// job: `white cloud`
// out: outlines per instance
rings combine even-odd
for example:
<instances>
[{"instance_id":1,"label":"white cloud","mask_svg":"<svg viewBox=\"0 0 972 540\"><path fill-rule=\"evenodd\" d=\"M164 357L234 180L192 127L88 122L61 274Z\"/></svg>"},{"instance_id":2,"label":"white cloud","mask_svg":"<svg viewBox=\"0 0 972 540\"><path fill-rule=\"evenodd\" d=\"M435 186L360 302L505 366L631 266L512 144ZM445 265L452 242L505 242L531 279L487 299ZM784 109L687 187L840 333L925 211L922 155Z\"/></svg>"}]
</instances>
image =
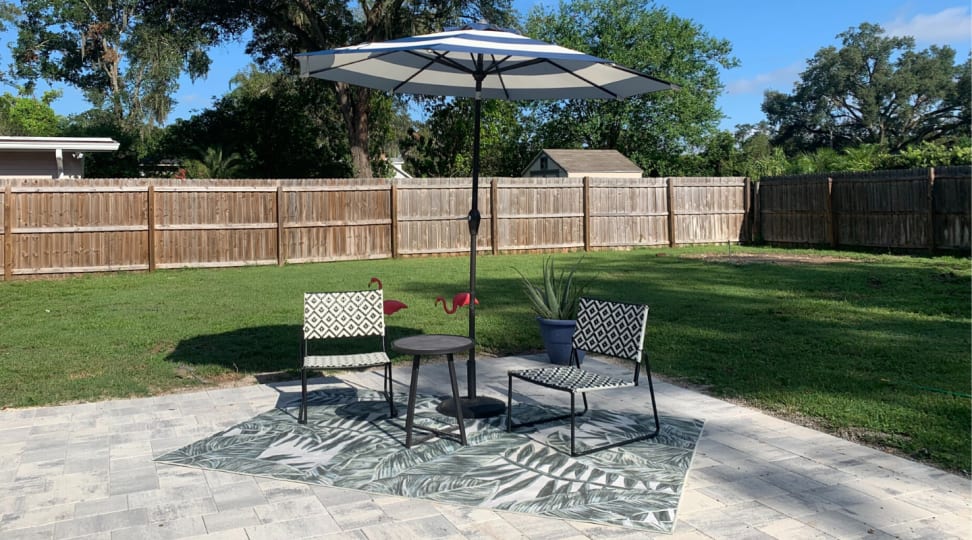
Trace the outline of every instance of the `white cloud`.
<instances>
[{"instance_id":1,"label":"white cloud","mask_svg":"<svg viewBox=\"0 0 972 540\"><path fill-rule=\"evenodd\" d=\"M731 95L748 94L762 94L764 90L771 88L783 88L788 90L798 79L801 72L805 69L806 65L805 61L800 61L779 69L766 73L762 73L750 78L737 80L729 82L726 86L727 93Z\"/></svg>"},{"instance_id":2,"label":"white cloud","mask_svg":"<svg viewBox=\"0 0 972 540\"><path fill-rule=\"evenodd\" d=\"M907 18L901 16L882 25L888 35L897 36L910 36L915 38L917 43L942 45L959 42L967 46L972 38L972 16L968 7L953 7L931 14L917 14Z\"/></svg>"}]
</instances>

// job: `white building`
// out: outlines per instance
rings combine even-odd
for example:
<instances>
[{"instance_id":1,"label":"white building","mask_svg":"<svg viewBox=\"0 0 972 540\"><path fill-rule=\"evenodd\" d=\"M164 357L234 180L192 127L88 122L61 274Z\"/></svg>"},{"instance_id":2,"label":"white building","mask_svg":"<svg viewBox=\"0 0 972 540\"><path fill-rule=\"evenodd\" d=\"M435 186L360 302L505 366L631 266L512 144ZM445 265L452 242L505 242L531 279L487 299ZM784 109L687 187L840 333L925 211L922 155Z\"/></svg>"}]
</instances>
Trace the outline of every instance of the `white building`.
<instances>
[{"instance_id":1,"label":"white building","mask_svg":"<svg viewBox=\"0 0 972 540\"><path fill-rule=\"evenodd\" d=\"M92 152L112 152L118 150L120 143L110 138L72 137L26 137L0 136L0 178L80 178L84 176L84 156Z\"/></svg>"}]
</instances>

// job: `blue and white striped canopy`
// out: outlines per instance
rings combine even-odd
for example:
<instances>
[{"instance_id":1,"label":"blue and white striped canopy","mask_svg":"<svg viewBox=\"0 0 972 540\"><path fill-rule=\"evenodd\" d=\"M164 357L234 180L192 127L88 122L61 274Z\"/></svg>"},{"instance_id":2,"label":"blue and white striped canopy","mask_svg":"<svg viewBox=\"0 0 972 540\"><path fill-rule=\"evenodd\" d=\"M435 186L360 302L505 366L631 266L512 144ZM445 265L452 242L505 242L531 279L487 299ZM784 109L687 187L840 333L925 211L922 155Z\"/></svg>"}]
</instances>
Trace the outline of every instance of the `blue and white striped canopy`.
<instances>
[{"instance_id":1,"label":"blue and white striped canopy","mask_svg":"<svg viewBox=\"0 0 972 540\"><path fill-rule=\"evenodd\" d=\"M481 98L515 100L554 99L618 99L645 93L676 88L673 84L594 56L529 38L513 32L482 24L473 24L442 32L375 43L370 43L297 55L303 76L309 76L397 93L442 96L476 97L476 80L481 79Z\"/></svg>"}]
</instances>

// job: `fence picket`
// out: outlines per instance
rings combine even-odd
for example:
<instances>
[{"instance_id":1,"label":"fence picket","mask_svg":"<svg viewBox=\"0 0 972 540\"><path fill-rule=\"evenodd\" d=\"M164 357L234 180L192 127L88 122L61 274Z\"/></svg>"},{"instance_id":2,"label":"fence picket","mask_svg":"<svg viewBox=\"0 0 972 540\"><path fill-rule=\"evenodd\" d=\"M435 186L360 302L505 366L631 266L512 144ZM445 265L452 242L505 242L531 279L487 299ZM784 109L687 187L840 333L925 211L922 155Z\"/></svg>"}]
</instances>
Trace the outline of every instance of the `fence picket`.
<instances>
[{"instance_id":1,"label":"fence picket","mask_svg":"<svg viewBox=\"0 0 972 540\"><path fill-rule=\"evenodd\" d=\"M236 266L468 253L467 215L471 182L469 178L397 179L222 180L185 182L169 179L0 180L3 278L94 272L167 268ZM966 166L939 169L771 178L752 185L747 178L520 178L484 179L480 189L482 223L477 250L489 252L585 250L747 241L756 238L778 245L827 245L970 250L970 172Z\"/></svg>"},{"instance_id":2,"label":"fence picket","mask_svg":"<svg viewBox=\"0 0 972 540\"><path fill-rule=\"evenodd\" d=\"M759 181L757 218L761 221L762 240L775 245L826 245L833 247L920 250L947 250L969 253L972 222L969 202L972 197L972 170L968 167L944 167L940 168L881 171L866 173L834 173L768 178Z\"/></svg>"}]
</instances>

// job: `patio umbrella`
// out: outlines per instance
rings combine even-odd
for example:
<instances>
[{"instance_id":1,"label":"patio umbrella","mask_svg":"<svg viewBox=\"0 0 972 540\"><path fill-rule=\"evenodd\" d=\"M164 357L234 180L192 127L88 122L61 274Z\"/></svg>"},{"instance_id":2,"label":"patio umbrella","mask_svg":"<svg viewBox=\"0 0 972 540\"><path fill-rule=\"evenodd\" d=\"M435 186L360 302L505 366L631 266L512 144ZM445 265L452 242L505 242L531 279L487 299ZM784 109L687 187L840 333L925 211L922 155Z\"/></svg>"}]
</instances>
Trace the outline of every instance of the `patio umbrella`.
<instances>
[{"instance_id":1,"label":"patio umbrella","mask_svg":"<svg viewBox=\"0 0 972 540\"><path fill-rule=\"evenodd\" d=\"M481 99L530 100L594 99L619 99L645 93L676 88L673 84L594 56L526 37L513 31L482 23L447 29L443 32L296 55L301 67L301 75L352 84L395 93L474 98L474 124L472 158L472 193L471 208L467 218L471 238L469 281L469 337L475 341L476 260L478 231L481 218L478 206L478 188L480 161ZM504 406L501 401L477 396L475 378L475 348L467 361L468 395L463 404L463 416L468 417L487 417L502 413Z\"/></svg>"}]
</instances>

